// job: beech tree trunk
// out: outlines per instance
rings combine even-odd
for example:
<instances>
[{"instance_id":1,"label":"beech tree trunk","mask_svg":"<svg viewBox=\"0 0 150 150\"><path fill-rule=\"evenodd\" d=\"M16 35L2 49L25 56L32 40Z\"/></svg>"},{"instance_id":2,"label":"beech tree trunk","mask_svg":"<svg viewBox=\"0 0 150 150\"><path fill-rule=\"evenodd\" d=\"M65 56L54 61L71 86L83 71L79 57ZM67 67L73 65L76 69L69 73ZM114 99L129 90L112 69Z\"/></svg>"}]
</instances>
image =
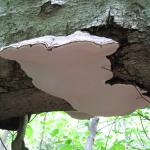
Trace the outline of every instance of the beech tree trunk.
<instances>
[{"instance_id":1,"label":"beech tree trunk","mask_svg":"<svg viewBox=\"0 0 150 150\"><path fill-rule=\"evenodd\" d=\"M114 84L119 83L137 85L142 89L147 91L146 94L149 95L150 87L150 23L150 0L123 0L93 0L95 1L87 0L31 0L0 0L0 46L8 45L12 43L35 37L46 35L67 35L77 30L82 30L98 36L104 36L118 41L120 45L116 53L115 53L107 58L110 59L112 67L111 67L114 77L107 82L110 84ZM23 115L57 110L69 111L74 109L64 100L47 94L33 86L32 81L24 72L16 62L5 60L0 57L0 128L17 129L18 125L18 117Z\"/></svg>"}]
</instances>

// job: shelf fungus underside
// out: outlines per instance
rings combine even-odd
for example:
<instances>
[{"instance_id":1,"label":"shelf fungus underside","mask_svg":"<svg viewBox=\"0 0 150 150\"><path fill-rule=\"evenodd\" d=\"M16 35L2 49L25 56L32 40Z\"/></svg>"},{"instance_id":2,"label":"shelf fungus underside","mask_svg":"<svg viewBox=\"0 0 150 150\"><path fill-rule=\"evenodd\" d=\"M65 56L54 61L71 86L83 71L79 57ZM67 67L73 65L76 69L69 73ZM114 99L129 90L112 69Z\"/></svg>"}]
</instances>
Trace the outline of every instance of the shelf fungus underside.
<instances>
[{"instance_id":1,"label":"shelf fungus underside","mask_svg":"<svg viewBox=\"0 0 150 150\"><path fill-rule=\"evenodd\" d=\"M20 64L22 69L26 72L27 75L33 79L33 84L38 88L47 93L64 99L72 105L75 109L84 114L89 114L89 116L94 116L98 115L103 116L123 115L129 113L139 108L143 108L149 105L139 93L133 85L115 84L114 85L106 84L106 81L113 77L111 70L111 66L110 62L105 56L110 55L116 51L118 47L118 43L112 40L107 38L94 36L87 33L82 32L78 31L68 36L47 36L25 41L2 48L0 52L0 56L7 59L16 61Z\"/></svg>"}]
</instances>

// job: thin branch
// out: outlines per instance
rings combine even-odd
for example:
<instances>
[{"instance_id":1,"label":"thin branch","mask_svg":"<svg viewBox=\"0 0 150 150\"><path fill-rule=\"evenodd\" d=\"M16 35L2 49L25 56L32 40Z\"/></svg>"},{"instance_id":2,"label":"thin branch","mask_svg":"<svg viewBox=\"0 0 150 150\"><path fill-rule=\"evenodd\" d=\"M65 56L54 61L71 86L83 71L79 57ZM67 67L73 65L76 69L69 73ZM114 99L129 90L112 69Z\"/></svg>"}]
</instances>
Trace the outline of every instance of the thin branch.
<instances>
[{"instance_id":1,"label":"thin branch","mask_svg":"<svg viewBox=\"0 0 150 150\"><path fill-rule=\"evenodd\" d=\"M114 124L115 123L117 122L115 121L111 123L106 125L106 126L103 127L97 130L99 131L109 126Z\"/></svg>"},{"instance_id":2,"label":"thin branch","mask_svg":"<svg viewBox=\"0 0 150 150\"><path fill-rule=\"evenodd\" d=\"M139 90L136 86L134 86L137 91L143 99L149 103L150 103L150 100L146 99Z\"/></svg>"},{"instance_id":3,"label":"thin branch","mask_svg":"<svg viewBox=\"0 0 150 150\"><path fill-rule=\"evenodd\" d=\"M139 116L141 124L143 131L146 136L149 141L150 139L150 137L148 136L143 124L141 117L142 116Z\"/></svg>"},{"instance_id":4,"label":"thin branch","mask_svg":"<svg viewBox=\"0 0 150 150\"><path fill-rule=\"evenodd\" d=\"M139 90L136 86L136 84L134 84L135 89L136 89L139 94L146 102L150 103L150 100L146 99ZM130 77L132 77L128 70L125 68L124 68L127 73Z\"/></svg>"},{"instance_id":5,"label":"thin branch","mask_svg":"<svg viewBox=\"0 0 150 150\"><path fill-rule=\"evenodd\" d=\"M113 123L112 125L107 136L107 138L105 146L105 150L107 150L108 140L113 127ZM116 120L115 121L116 123Z\"/></svg>"},{"instance_id":6,"label":"thin branch","mask_svg":"<svg viewBox=\"0 0 150 150\"><path fill-rule=\"evenodd\" d=\"M137 148L137 146L133 146L129 144L128 145L128 146L136 150L141 150L141 148Z\"/></svg>"},{"instance_id":7,"label":"thin branch","mask_svg":"<svg viewBox=\"0 0 150 150\"><path fill-rule=\"evenodd\" d=\"M37 116L39 114L35 114L35 115L28 123L32 122Z\"/></svg>"},{"instance_id":8,"label":"thin branch","mask_svg":"<svg viewBox=\"0 0 150 150\"><path fill-rule=\"evenodd\" d=\"M101 68L108 71L112 72L111 69L105 68L107 67L102 66Z\"/></svg>"},{"instance_id":9,"label":"thin branch","mask_svg":"<svg viewBox=\"0 0 150 150\"><path fill-rule=\"evenodd\" d=\"M11 133L12 142L14 139L15 135L17 135L17 132L13 131L9 131L10 135Z\"/></svg>"},{"instance_id":10,"label":"thin branch","mask_svg":"<svg viewBox=\"0 0 150 150\"><path fill-rule=\"evenodd\" d=\"M135 135L140 142L142 147L144 146L144 144L143 140L139 134L138 130L136 129L137 132L134 132ZM137 123L132 119L131 119L133 124L134 122L137 126Z\"/></svg>"},{"instance_id":11,"label":"thin branch","mask_svg":"<svg viewBox=\"0 0 150 150\"><path fill-rule=\"evenodd\" d=\"M42 150L42 148L44 137L45 125L43 125L43 129L41 135L42 133L41 138L40 145L39 146L39 150ZM47 117L47 113L46 113L43 119L44 123L46 121Z\"/></svg>"},{"instance_id":12,"label":"thin branch","mask_svg":"<svg viewBox=\"0 0 150 150\"><path fill-rule=\"evenodd\" d=\"M7 150L7 149L1 137L0 138L1 144L2 144L5 150Z\"/></svg>"},{"instance_id":13,"label":"thin branch","mask_svg":"<svg viewBox=\"0 0 150 150\"><path fill-rule=\"evenodd\" d=\"M79 129L79 118L77 122L77 127L75 128Z\"/></svg>"},{"instance_id":14,"label":"thin branch","mask_svg":"<svg viewBox=\"0 0 150 150\"><path fill-rule=\"evenodd\" d=\"M149 121L150 121L150 118L147 117L138 112L136 113L145 119Z\"/></svg>"}]
</instances>

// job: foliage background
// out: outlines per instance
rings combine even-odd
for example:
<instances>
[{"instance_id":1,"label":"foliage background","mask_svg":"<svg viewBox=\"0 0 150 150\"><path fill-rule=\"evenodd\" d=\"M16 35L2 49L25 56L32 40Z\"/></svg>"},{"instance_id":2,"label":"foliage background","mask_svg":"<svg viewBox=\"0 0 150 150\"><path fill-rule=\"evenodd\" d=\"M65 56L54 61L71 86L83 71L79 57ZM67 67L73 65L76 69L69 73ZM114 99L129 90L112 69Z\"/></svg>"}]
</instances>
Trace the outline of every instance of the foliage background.
<instances>
[{"instance_id":1,"label":"foliage background","mask_svg":"<svg viewBox=\"0 0 150 150\"><path fill-rule=\"evenodd\" d=\"M80 120L74 119L64 112L51 112L49 113L44 113L37 115L32 115L31 121L28 125L26 132L26 137L25 139L27 147L31 150L84 150L87 138L90 133L88 129L89 125L91 121L89 120ZM150 109L147 108L142 110L138 110L129 115L116 117L99 117L99 121L98 125L97 132L93 148L93 150L127 150L125 149L132 150L150 150ZM15 136L15 132L9 132L6 144L8 148L12 140ZM2 136L2 130L1 133Z\"/></svg>"}]
</instances>

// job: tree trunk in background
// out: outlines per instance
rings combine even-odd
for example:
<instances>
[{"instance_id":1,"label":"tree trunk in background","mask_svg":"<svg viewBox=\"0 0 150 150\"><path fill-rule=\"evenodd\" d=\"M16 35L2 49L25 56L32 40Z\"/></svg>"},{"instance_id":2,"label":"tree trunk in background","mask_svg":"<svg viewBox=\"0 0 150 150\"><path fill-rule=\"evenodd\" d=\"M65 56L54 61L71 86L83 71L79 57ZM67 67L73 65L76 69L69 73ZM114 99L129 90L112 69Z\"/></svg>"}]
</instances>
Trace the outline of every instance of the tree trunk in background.
<instances>
[{"instance_id":1,"label":"tree trunk in background","mask_svg":"<svg viewBox=\"0 0 150 150\"><path fill-rule=\"evenodd\" d=\"M44 139L45 127L44 123L43 125L41 133L41 136L39 146L39 150L42 150L43 143ZM47 113L46 113L43 119L43 122L46 122L47 118Z\"/></svg>"},{"instance_id":2,"label":"tree trunk in background","mask_svg":"<svg viewBox=\"0 0 150 150\"><path fill-rule=\"evenodd\" d=\"M85 150L92 150L92 148L94 144L96 134L97 130L97 126L99 121L99 117L95 117L91 119L91 122L89 126L90 135L88 136L85 147Z\"/></svg>"},{"instance_id":3,"label":"tree trunk in background","mask_svg":"<svg viewBox=\"0 0 150 150\"><path fill-rule=\"evenodd\" d=\"M17 134L14 140L12 141L11 146L11 150L27 150L29 149L25 147L25 144L24 139L27 125L28 121L28 116L26 115L21 117L20 116L19 122L19 126L17 132Z\"/></svg>"},{"instance_id":4,"label":"tree trunk in background","mask_svg":"<svg viewBox=\"0 0 150 150\"><path fill-rule=\"evenodd\" d=\"M47 35L67 35L77 30L82 30L98 36L103 36L114 39L119 42L120 46L115 54L109 56L111 63L114 77L107 82L110 84L114 84L119 83L136 85L147 91L147 95L149 95L150 87L150 19L150 1L148 0L141 1L141 0L96 0L92 1L88 0L87 1L83 0L52 0L51 2L47 0L10 0L0 0L0 45L3 46L26 39ZM16 62L5 60L1 58L0 59L0 127L6 128L6 124L14 124L14 129L18 126L17 121L11 121L16 117L29 113L36 113L48 111L61 110L68 111L74 109L66 101L43 92L34 87L30 78L24 73Z\"/></svg>"}]
</instances>

